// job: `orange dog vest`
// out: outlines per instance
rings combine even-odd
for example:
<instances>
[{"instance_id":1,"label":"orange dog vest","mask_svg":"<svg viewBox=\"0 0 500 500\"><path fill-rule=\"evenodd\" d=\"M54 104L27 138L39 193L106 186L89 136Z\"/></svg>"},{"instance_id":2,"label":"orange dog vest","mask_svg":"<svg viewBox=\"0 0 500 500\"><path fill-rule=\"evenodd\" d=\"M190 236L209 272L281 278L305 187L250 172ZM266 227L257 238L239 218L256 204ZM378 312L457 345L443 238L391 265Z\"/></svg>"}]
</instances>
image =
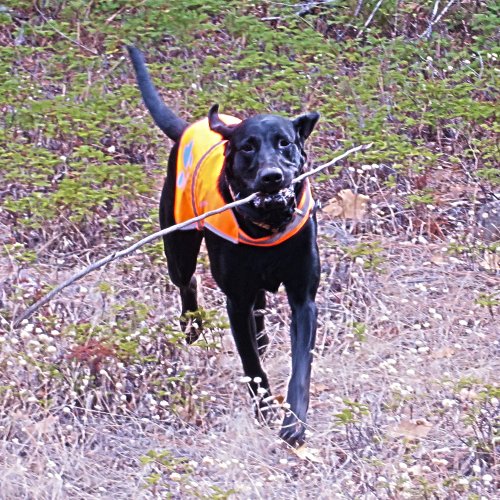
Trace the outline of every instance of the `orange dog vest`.
<instances>
[{"instance_id":1,"label":"orange dog vest","mask_svg":"<svg viewBox=\"0 0 500 500\"><path fill-rule=\"evenodd\" d=\"M180 223L212 210L220 208L226 204L219 190L218 183L224 160L225 142L219 134L210 130L207 117L191 125L184 131L179 144L177 163L174 215L176 223ZM308 180L306 178L303 192L298 203L298 209L284 231L275 233L261 238L253 238L247 235L239 226L232 210L225 211L183 228L201 230L205 227L220 236L234 243L240 243L256 246L272 246L280 244L295 235L305 224L309 218L314 205ZM227 124L236 124L241 121L237 118L225 115L219 116Z\"/></svg>"}]
</instances>

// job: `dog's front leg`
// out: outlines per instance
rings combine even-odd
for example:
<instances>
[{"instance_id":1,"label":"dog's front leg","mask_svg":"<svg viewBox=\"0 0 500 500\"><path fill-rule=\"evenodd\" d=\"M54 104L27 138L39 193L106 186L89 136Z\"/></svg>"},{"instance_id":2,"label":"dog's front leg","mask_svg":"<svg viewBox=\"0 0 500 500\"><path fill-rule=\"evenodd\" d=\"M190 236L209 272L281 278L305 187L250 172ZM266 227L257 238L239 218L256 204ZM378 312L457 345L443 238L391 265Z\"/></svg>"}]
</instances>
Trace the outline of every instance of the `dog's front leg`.
<instances>
[{"instance_id":1,"label":"dog's front leg","mask_svg":"<svg viewBox=\"0 0 500 500\"><path fill-rule=\"evenodd\" d=\"M290 445L297 446L304 442L305 425L309 403L309 395L312 359L312 351L315 345L317 314L317 309L314 301L317 285L308 291L306 286L298 289L287 288L288 297L292 312L291 331L292 372L288 387L287 400L289 407L288 412L284 419L280 433L280 437Z\"/></svg>"},{"instance_id":2,"label":"dog's front leg","mask_svg":"<svg viewBox=\"0 0 500 500\"><path fill-rule=\"evenodd\" d=\"M270 394L270 389L267 376L263 369L259 358L258 345L256 335L256 327L255 318L253 312L254 300L239 297L235 299L228 297L227 302L227 309L233 336L242 362L244 374L251 379L249 383L249 388L252 398L258 403L256 407L257 417L264 420L268 419L268 404L265 400Z\"/></svg>"}]
</instances>

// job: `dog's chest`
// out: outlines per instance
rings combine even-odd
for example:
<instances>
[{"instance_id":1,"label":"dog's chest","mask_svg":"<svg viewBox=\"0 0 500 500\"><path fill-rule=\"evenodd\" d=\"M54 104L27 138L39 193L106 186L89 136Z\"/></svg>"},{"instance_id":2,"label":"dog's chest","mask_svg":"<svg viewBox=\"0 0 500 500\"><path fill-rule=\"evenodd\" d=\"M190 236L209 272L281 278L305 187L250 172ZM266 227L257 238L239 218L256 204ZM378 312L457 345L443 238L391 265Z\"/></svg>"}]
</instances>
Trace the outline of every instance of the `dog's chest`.
<instances>
[{"instance_id":1,"label":"dog's chest","mask_svg":"<svg viewBox=\"0 0 500 500\"><path fill-rule=\"evenodd\" d=\"M223 291L252 289L262 289L275 293L286 278L293 266L290 256L290 252L282 252L280 247L268 248L262 248L233 244L226 241L209 232L206 232L206 242L211 264L211 271L216 281Z\"/></svg>"}]
</instances>

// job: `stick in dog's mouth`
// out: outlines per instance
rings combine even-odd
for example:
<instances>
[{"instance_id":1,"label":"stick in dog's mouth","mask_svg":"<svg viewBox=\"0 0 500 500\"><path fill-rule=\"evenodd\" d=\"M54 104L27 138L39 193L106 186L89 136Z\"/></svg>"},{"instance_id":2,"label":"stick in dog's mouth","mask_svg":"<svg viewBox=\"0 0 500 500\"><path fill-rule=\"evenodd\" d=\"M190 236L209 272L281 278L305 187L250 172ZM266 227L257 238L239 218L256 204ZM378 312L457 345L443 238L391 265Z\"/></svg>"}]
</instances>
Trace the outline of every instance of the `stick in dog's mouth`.
<instances>
[{"instance_id":1,"label":"stick in dog's mouth","mask_svg":"<svg viewBox=\"0 0 500 500\"><path fill-rule=\"evenodd\" d=\"M255 208L262 209L267 209L276 210L283 209L289 207L295 203L295 193L293 188L294 187L290 186L275 193L258 193L257 197L252 200L251 203Z\"/></svg>"}]
</instances>

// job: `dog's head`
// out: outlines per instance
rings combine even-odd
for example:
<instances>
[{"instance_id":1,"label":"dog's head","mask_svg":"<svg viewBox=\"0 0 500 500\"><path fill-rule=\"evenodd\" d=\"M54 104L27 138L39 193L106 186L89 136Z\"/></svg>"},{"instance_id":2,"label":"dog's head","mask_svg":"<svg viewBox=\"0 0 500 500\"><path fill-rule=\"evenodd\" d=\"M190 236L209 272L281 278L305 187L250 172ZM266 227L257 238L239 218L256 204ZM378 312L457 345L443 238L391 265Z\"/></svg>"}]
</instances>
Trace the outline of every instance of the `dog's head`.
<instances>
[{"instance_id":1,"label":"dog's head","mask_svg":"<svg viewBox=\"0 0 500 500\"><path fill-rule=\"evenodd\" d=\"M243 215L258 222L264 222L274 228L288 223L295 207L295 198L296 190L292 186L292 180L301 174L306 160L304 144L314 128L319 118L319 113L315 112L304 114L292 120L274 115L257 115L244 120L236 125L226 125L218 115L218 105L211 108L208 115L210 128L221 135L227 141L224 171L229 187L235 198L243 198L253 193L259 193L252 203L244 206L240 210Z\"/></svg>"}]
</instances>

